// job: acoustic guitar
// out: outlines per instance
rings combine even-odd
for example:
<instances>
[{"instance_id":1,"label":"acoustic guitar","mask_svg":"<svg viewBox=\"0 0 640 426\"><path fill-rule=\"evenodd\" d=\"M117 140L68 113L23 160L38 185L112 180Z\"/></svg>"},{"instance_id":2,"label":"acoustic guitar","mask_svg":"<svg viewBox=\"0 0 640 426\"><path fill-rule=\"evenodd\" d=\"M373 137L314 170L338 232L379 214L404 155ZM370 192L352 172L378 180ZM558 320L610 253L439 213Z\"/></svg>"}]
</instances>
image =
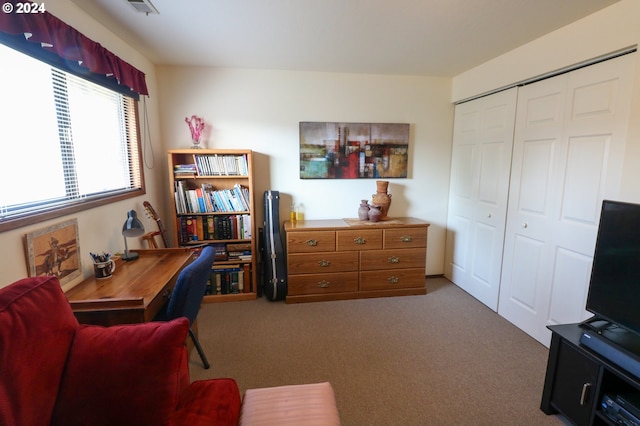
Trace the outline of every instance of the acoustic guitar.
<instances>
[{"instance_id":1,"label":"acoustic guitar","mask_svg":"<svg viewBox=\"0 0 640 426\"><path fill-rule=\"evenodd\" d=\"M153 248L157 248L154 237L160 235L164 244L164 247L169 247L166 235L166 230L159 216L155 210L152 206L148 201L144 201L143 204L144 207L148 216L156 222L158 227L158 231L152 233L146 234L143 238L148 241L149 245Z\"/></svg>"}]
</instances>

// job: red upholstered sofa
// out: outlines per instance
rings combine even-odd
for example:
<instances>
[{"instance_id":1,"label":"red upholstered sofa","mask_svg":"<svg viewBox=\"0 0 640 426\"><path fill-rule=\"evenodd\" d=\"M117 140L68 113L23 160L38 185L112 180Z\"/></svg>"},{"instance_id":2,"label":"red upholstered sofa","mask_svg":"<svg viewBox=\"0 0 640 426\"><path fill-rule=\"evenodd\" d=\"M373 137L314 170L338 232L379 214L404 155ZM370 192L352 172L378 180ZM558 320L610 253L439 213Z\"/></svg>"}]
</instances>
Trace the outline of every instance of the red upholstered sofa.
<instances>
[{"instance_id":1,"label":"red upholstered sofa","mask_svg":"<svg viewBox=\"0 0 640 426\"><path fill-rule=\"evenodd\" d=\"M0 289L0 426L59 425L236 425L239 419L241 400L237 383L231 379L216 379L190 383L185 342L189 326L185 317L173 321L109 327L79 325L55 277L37 277L24 279Z\"/></svg>"}]
</instances>

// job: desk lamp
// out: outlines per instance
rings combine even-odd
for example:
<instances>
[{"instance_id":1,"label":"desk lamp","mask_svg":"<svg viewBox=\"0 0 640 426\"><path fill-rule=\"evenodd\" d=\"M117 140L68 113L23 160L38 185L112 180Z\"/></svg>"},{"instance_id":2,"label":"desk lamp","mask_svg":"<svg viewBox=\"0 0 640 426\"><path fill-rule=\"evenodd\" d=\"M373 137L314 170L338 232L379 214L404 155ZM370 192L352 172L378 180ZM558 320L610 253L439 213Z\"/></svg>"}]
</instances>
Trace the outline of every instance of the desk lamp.
<instances>
[{"instance_id":1,"label":"desk lamp","mask_svg":"<svg viewBox=\"0 0 640 426\"><path fill-rule=\"evenodd\" d=\"M127 241L127 237L137 237L143 235L145 231L142 222L137 218L137 214L134 210L130 210L127 215L127 219L124 224L122 228L122 233L124 238L125 246L125 251L122 257L123 260L128 261L136 259L139 257L139 254L134 252L130 253L128 250Z\"/></svg>"}]
</instances>

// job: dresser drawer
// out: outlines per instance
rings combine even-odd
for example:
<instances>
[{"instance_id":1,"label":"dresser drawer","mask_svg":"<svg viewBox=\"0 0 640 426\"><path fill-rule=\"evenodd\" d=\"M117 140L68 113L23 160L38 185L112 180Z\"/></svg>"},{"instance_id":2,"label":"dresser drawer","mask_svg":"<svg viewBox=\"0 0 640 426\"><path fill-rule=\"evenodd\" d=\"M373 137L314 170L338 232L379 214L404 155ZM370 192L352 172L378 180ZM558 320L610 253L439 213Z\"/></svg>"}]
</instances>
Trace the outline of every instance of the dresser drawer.
<instances>
[{"instance_id":1,"label":"dresser drawer","mask_svg":"<svg viewBox=\"0 0 640 426\"><path fill-rule=\"evenodd\" d=\"M287 249L288 253L299 253L322 252L335 251L336 244L334 231L307 231L303 232L291 232L287 233Z\"/></svg>"},{"instance_id":2,"label":"dresser drawer","mask_svg":"<svg viewBox=\"0 0 640 426\"><path fill-rule=\"evenodd\" d=\"M360 270L377 270L399 268L424 268L426 261L426 248L413 248L411 249L396 249L369 251L360 252Z\"/></svg>"},{"instance_id":3,"label":"dresser drawer","mask_svg":"<svg viewBox=\"0 0 640 426\"><path fill-rule=\"evenodd\" d=\"M347 272L343 273L321 274L291 275L288 276L288 296L305 295L346 292L354 292L358 290L358 272Z\"/></svg>"},{"instance_id":4,"label":"dresser drawer","mask_svg":"<svg viewBox=\"0 0 640 426\"><path fill-rule=\"evenodd\" d=\"M336 251L349 251L372 250L382 249L382 240L383 234L381 229L369 230L359 229L361 230L352 230L336 231Z\"/></svg>"},{"instance_id":5,"label":"dresser drawer","mask_svg":"<svg viewBox=\"0 0 640 426\"><path fill-rule=\"evenodd\" d=\"M397 248L402 248L427 247L427 227L416 227L414 228L407 228L385 229L384 232L384 249Z\"/></svg>"},{"instance_id":6,"label":"dresser drawer","mask_svg":"<svg viewBox=\"0 0 640 426\"><path fill-rule=\"evenodd\" d=\"M425 287L425 268L419 269L398 269L392 270L366 271L360 273L360 290L378 290L404 288Z\"/></svg>"},{"instance_id":7,"label":"dresser drawer","mask_svg":"<svg viewBox=\"0 0 640 426\"><path fill-rule=\"evenodd\" d=\"M327 273L337 272L358 271L358 252L325 252L323 253L314 253L290 254L287 258L287 271L289 275L294 274Z\"/></svg>"}]
</instances>

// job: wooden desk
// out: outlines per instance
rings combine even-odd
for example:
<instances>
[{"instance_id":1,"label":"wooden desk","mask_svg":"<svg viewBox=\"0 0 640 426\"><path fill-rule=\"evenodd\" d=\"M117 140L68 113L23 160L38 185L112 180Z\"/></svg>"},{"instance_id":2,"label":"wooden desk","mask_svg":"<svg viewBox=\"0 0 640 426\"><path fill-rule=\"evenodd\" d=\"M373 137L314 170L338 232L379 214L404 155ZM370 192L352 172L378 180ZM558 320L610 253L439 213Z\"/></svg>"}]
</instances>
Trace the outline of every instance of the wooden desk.
<instances>
[{"instance_id":1,"label":"wooden desk","mask_svg":"<svg viewBox=\"0 0 640 426\"><path fill-rule=\"evenodd\" d=\"M75 315L80 323L109 326L118 324L137 323L151 321L166 302L172 291L180 271L192 260L193 249L177 248L179 249L134 250L141 255L138 259L131 261L118 261L116 270L110 278L97 280L92 275L65 293Z\"/></svg>"}]
</instances>

